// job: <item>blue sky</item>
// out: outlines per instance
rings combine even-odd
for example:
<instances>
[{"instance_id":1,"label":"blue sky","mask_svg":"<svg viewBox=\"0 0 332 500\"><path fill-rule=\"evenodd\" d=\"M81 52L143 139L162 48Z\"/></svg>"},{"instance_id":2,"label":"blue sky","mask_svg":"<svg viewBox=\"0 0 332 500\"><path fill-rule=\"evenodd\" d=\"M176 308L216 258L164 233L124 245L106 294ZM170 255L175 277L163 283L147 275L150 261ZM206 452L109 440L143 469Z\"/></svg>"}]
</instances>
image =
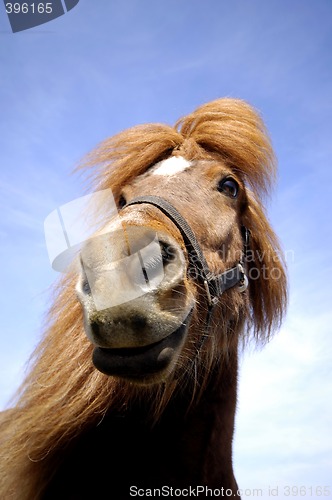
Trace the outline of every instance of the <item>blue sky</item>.
<instances>
[{"instance_id":1,"label":"blue sky","mask_svg":"<svg viewBox=\"0 0 332 500\"><path fill-rule=\"evenodd\" d=\"M262 488L267 499L268 486L279 487L278 498L286 498L283 486L330 486L332 495L331 378L331 255L332 241L330 227L332 133L332 4L329 0L273 1L171 0L163 2L150 0L102 1L81 1L73 10L51 23L12 35L4 7L0 6L0 129L1 139L0 184L0 224L2 276L1 301L0 404L2 409L23 377L25 362L41 335L41 324L47 307L49 287L58 277L49 265L43 233L43 220L54 208L83 194L82 182L70 173L82 157L101 140L129 126L149 122L173 123L202 103L223 96L244 98L260 110L270 131L279 163L279 181L269 207L270 220L281 239L287 257L290 280L290 303L287 318L280 332L263 351L246 353L241 363L239 397L235 441L234 467L240 488Z\"/></svg>"}]
</instances>

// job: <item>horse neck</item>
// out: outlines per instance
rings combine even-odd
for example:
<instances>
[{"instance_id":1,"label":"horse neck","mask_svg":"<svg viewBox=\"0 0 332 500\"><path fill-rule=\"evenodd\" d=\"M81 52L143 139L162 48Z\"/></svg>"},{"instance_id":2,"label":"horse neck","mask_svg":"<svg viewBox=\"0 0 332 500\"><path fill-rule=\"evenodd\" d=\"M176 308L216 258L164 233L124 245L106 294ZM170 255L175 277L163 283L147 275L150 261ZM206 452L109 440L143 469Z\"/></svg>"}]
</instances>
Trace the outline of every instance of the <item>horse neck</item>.
<instances>
[{"instance_id":1,"label":"horse neck","mask_svg":"<svg viewBox=\"0 0 332 500\"><path fill-rule=\"evenodd\" d=\"M100 425L94 426L80 437L66 456L61 458L62 464L46 490L54 495L47 498L60 498L64 490L68 493L69 483L75 492L82 491L82 495L99 487L98 493L109 487L110 473L112 477L112 490L118 499L128 498L128 492L131 485L148 488L170 485L174 487L184 487L202 485L211 488L222 488L231 489L235 498L237 488L232 469L232 441L236 400L237 378L237 354L228 355L221 368L216 365L199 399L192 403L192 392L189 384L176 391L170 399L157 421L151 420L151 401L142 397L128 402L121 410L111 407Z\"/></svg>"},{"instance_id":2,"label":"horse neck","mask_svg":"<svg viewBox=\"0 0 332 500\"><path fill-rule=\"evenodd\" d=\"M232 467L232 445L237 394L237 372L238 366L237 353L232 353L221 369L217 366L211 375L207 386L202 396L197 403L184 418L184 423L182 439L185 456L194 460L199 467L198 473L204 483L211 487L229 484L230 489L235 483Z\"/></svg>"},{"instance_id":3,"label":"horse neck","mask_svg":"<svg viewBox=\"0 0 332 500\"><path fill-rule=\"evenodd\" d=\"M165 462L165 469L174 466L172 481L176 475L176 470L181 471L181 476L174 481L184 485L205 484L211 487L228 487L236 491L236 484L233 473L232 464L232 444L237 392L237 352L229 355L222 367L216 366L210 375L209 380L197 402L190 404L192 395L190 385L174 394L158 421L149 431L149 423L146 423L146 409L142 403L128 415L128 428L135 421L137 426L136 431L138 433L145 429L147 440L153 441L153 449L160 449L162 456L154 458ZM150 443L146 442L147 450Z\"/></svg>"}]
</instances>

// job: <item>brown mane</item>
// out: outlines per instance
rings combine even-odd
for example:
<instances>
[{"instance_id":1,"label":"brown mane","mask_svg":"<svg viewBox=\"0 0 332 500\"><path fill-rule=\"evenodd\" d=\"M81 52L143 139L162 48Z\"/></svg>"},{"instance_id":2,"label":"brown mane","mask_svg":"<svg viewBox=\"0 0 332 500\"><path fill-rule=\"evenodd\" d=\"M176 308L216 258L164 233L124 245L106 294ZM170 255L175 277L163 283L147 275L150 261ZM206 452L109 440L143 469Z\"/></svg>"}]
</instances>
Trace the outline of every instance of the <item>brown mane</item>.
<instances>
[{"instance_id":1,"label":"brown mane","mask_svg":"<svg viewBox=\"0 0 332 500\"><path fill-rule=\"evenodd\" d=\"M125 131L101 143L99 147L89 155L81 168L88 172L94 190L111 188L116 198L120 196L121 188L160 160L174 154L180 154L189 160L222 158L233 169L246 185L248 203L242 216L243 222L251 231L251 256L249 268L254 276L251 284L249 311L241 338L246 342L250 331L258 342L266 342L275 328L279 326L286 306L286 275L278 241L266 218L263 207L263 198L269 191L275 178L275 161L270 142L262 121L249 105L240 100L221 99L200 107L194 112L178 121L175 127L159 124L138 126ZM0 490L3 498L38 499L58 460L56 450L65 448L66 444L85 429L100 422L110 406L121 408L126 406L130 398L151 399L156 420L174 391L174 385L140 390L140 394L128 384L102 374L94 368L91 362L92 346L83 332L82 313L75 295L75 276L70 274L63 277L55 288L43 339L32 357L30 370L18 393L15 407L4 413L0 446ZM265 279L259 277L264 271ZM22 492L15 496L14 491Z\"/></svg>"}]
</instances>

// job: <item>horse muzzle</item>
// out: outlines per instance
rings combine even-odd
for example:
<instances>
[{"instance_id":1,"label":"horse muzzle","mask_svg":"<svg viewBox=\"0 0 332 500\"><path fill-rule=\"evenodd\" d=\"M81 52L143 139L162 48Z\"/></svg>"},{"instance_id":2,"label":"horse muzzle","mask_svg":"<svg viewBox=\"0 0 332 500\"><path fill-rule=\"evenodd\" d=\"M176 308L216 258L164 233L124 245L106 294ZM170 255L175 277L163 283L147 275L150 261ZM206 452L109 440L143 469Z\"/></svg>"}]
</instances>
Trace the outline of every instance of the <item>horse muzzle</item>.
<instances>
[{"instance_id":1,"label":"horse muzzle","mask_svg":"<svg viewBox=\"0 0 332 500\"><path fill-rule=\"evenodd\" d=\"M173 366L185 341L194 302L193 296L188 291L186 280L186 263L184 254L178 243L168 234L157 233L146 227L130 226L124 231L118 229L91 239L81 251L81 275L76 288L78 297L83 307L85 331L88 337L95 347L93 355L93 362L97 369L104 373L143 382L162 378Z\"/></svg>"}]
</instances>

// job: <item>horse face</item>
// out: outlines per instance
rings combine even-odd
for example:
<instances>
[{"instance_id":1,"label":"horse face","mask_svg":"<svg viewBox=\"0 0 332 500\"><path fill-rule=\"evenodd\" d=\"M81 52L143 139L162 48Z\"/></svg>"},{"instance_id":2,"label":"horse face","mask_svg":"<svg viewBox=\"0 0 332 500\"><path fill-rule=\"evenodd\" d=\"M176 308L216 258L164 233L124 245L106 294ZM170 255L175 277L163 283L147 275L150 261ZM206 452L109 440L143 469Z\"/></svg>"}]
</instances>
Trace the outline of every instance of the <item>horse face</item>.
<instances>
[{"instance_id":1,"label":"horse face","mask_svg":"<svg viewBox=\"0 0 332 500\"><path fill-rule=\"evenodd\" d=\"M154 383L164 380L181 365L180 358L195 356L195 339L192 332L197 332L199 324L201 329L206 313L206 299L194 276L188 273L187 253L180 231L167 216L154 206L143 204L124 207L120 212L120 217L110 222L100 235L90 240L83 249L81 255L81 273L77 286L77 294L83 308L86 334L95 347L93 358L95 366L104 373L122 377L140 383ZM190 162L180 157L172 157L157 164L125 186L117 196L128 203L137 196L146 195L160 196L172 204L188 222L195 234L211 270L219 273L232 266L240 260L242 255L242 244L239 213L246 197L241 182L227 166L213 161Z\"/></svg>"}]
</instances>

